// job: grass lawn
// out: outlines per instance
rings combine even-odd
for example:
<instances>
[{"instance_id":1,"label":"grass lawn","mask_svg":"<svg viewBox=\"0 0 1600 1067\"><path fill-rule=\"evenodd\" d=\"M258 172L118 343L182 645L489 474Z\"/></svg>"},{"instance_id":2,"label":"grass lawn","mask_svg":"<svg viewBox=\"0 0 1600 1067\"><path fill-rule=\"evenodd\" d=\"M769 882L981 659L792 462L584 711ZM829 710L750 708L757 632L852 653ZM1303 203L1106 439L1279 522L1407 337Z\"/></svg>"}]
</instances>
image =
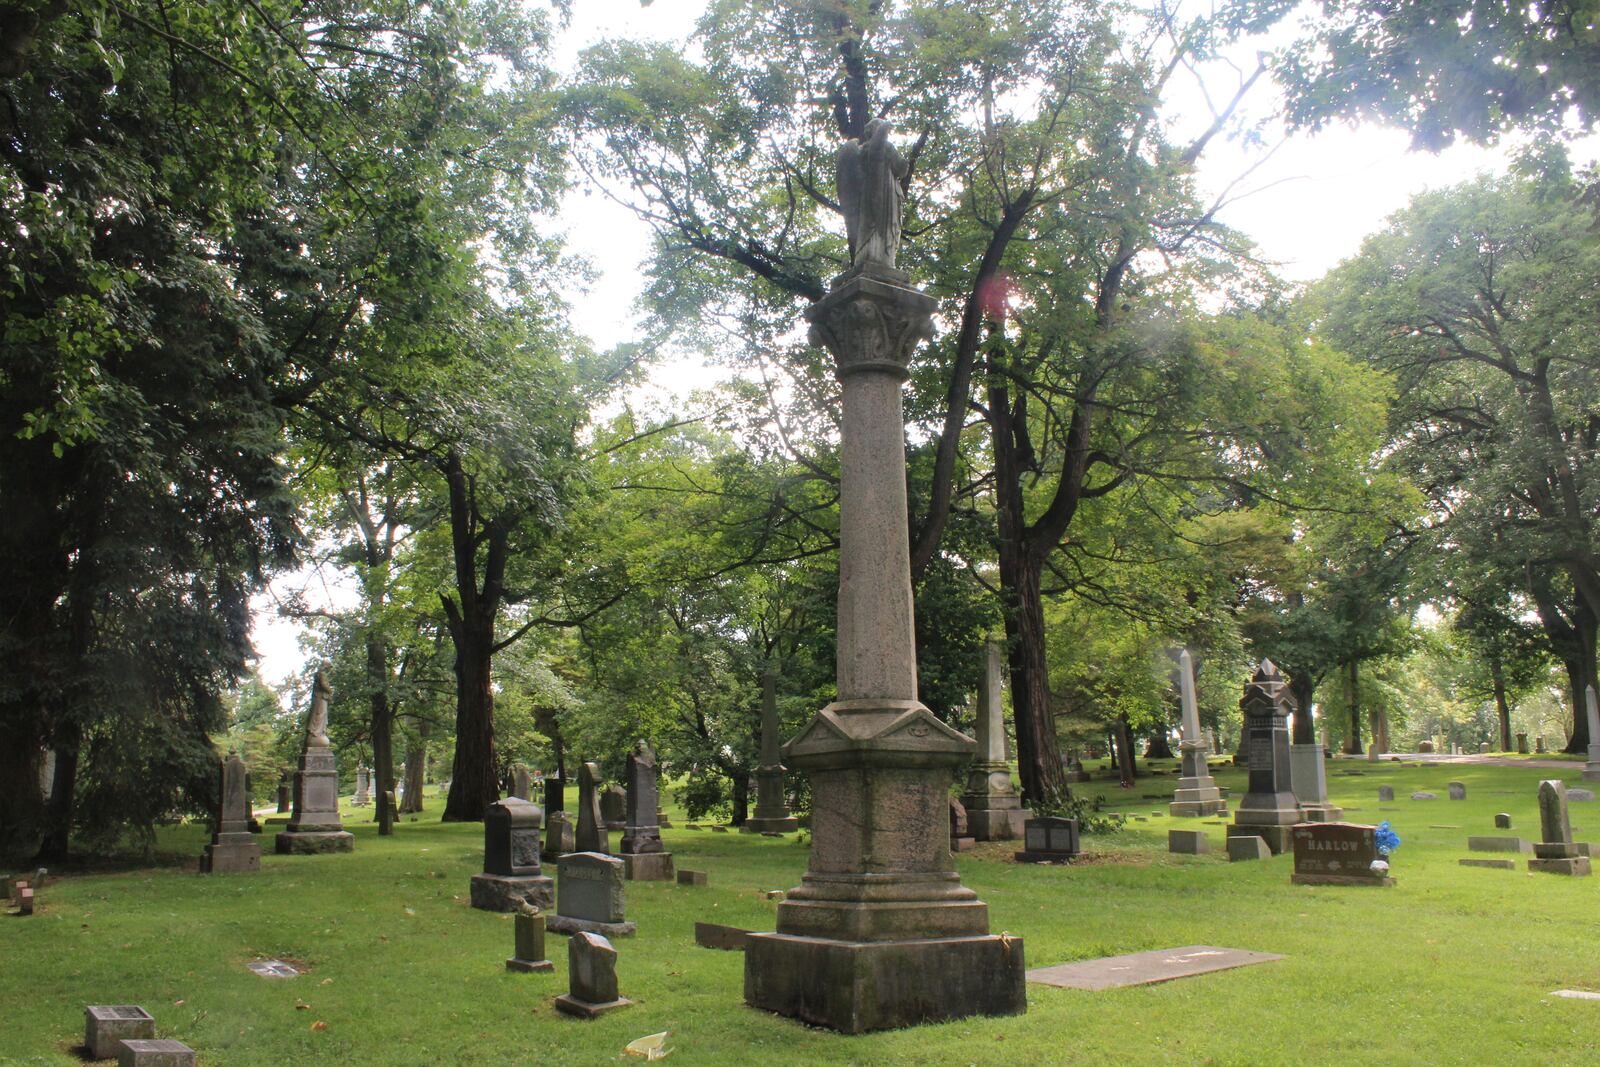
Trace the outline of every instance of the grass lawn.
<instances>
[{"instance_id":1,"label":"grass lawn","mask_svg":"<svg viewBox=\"0 0 1600 1067\"><path fill-rule=\"evenodd\" d=\"M957 860L962 877L989 903L993 930L1022 935L1029 966L1199 943L1284 953L1286 960L1147 987L1092 993L1030 985L1026 1016L970 1019L854 1038L811 1029L742 1006L742 954L696 948L695 920L772 930L775 907L761 893L797 883L807 852L799 841L684 830L680 812L664 836L679 866L709 871L709 887L630 883L627 907L640 935L617 941L621 992L637 1004L587 1023L558 1016L550 999L566 988L566 939L550 935L555 975L508 974L512 920L467 907L468 880L481 866L481 826L438 824L437 809L380 840L365 808L347 820L357 845L353 855L272 856L269 825L261 875L202 877L193 872L205 835L195 826L165 832L161 846L189 859L184 866L72 875L46 888L34 918L0 917L0 1064L73 1064L86 1003L141 1004L156 1016L159 1034L195 1046L204 1065L616 1064L628 1040L670 1028L675 1061L684 1065L871 1064L1299 1064L1580 1064L1600 1058L1600 1003L1550 998L1556 988L1600 989L1600 880L1457 867L1468 834L1494 834L1493 813L1511 812L1516 834L1537 839L1536 781L1580 772L1482 766L1419 767L1340 760L1330 766L1330 793L1354 821L1391 820L1405 843L1394 858L1395 889L1290 886L1291 859L1229 865L1221 848L1224 828L1163 815L1173 775L1142 778L1134 791L1093 783L1118 809L1146 817L1112 838L1086 837L1090 857L1068 868L1014 865L1007 845L982 845ZM1179 857L1164 852L1167 828L1199 826L1210 832L1218 855ZM262 956L295 959L310 969L295 980L263 980L243 965ZM1600 803L1572 805L1578 839L1600 841ZM1244 775L1223 767L1217 777L1239 797ZM1443 800L1449 780L1466 782L1467 801ZM1378 785L1394 785L1399 801L1378 805ZM1442 799L1415 803L1409 793L1425 788Z\"/></svg>"}]
</instances>

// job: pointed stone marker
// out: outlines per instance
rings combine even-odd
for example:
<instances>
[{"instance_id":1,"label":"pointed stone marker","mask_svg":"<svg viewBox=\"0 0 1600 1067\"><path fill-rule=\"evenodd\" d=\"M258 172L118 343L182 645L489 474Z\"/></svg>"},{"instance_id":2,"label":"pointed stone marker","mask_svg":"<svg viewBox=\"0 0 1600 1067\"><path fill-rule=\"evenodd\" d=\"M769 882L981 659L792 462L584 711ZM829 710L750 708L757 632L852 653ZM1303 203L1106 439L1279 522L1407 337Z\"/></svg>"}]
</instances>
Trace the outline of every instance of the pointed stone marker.
<instances>
[{"instance_id":1,"label":"pointed stone marker","mask_svg":"<svg viewBox=\"0 0 1600 1067\"><path fill-rule=\"evenodd\" d=\"M1261 838L1274 855L1284 852L1289 845L1288 828L1301 820L1300 806L1291 784L1290 747L1287 717L1296 707L1286 679L1269 659L1263 659L1239 704L1244 714L1247 761L1249 770L1248 791L1238 806L1228 837Z\"/></svg>"},{"instance_id":2,"label":"pointed stone marker","mask_svg":"<svg viewBox=\"0 0 1600 1067\"><path fill-rule=\"evenodd\" d=\"M1206 817L1226 811L1226 805L1207 765L1206 751L1207 747L1200 724L1192 657L1186 648L1179 656L1180 689L1182 705L1182 739L1180 743L1182 770L1173 801L1169 806L1169 814L1178 817Z\"/></svg>"},{"instance_id":3,"label":"pointed stone marker","mask_svg":"<svg viewBox=\"0 0 1600 1067\"><path fill-rule=\"evenodd\" d=\"M591 761L582 764L579 775L579 806L575 851L609 854L611 850L608 827L602 816L599 801L599 784L600 775L598 765Z\"/></svg>"},{"instance_id":4,"label":"pointed stone marker","mask_svg":"<svg viewBox=\"0 0 1600 1067\"><path fill-rule=\"evenodd\" d=\"M1528 861L1528 871L1578 876L1587 876L1591 873L1590 860L1572 840L1565 785L1561 780L1547 780L1540 783L1539 798L1542 840L1534 845L1535 858Z\"/></svg>"},{"instance_id":5,"label":"pointed stone marker","mask_svg":"<svg viewBox=\"0 0 1600 1067\"><path fill-rule=\"evenodd\" d=\"M773 674L768 670L761 676L762 694L760 749L760 764L755 772L757 798L754 815L747 819L741 831L749 833L790 833L798 829L798 821L789 813L784 785L785 767L782 762L782 741L776 701L776 682Z\"/></svg>"},{"instance_id":6,"label":"pointed stone marker","mask_svg":"<svg viewBox=\"0 0 1600 1067\"><path fill-rule=\"evenodd\" d=\"M1031 811L1023 808L1012 781L1010 765L1006 757L1006 738L1002 700L1003 666L1002 643L990 638L985 644L985 670L978 704L976 728L977 752L967 774L966 787L961 802L965 810L968 831L972 839L980 841L1021 839Z\"/></svg>"},{"instance_id":7,"label":"pointed stone marker","mask_svg":"<svg viewBox=\"0 0 1600 1067\"><path fill-rule=\"evenodd\" d=\"M1600 781L1600 700L1593 685L1589 685L1586 689L1586 709L1589 738L1587 753L1587 762L1581 778L1587 781Z\"/></svg>"},{"instance_id":8,"label":"pointed stone marker","mask_svg":"<svg viewBox=\"0 0 1600 1067\"><path fill-rule=\"evenodd\" d=\"M250 806L246 786L246 767L236 753L231 753L220 765L220 800L216 830L210 844L206 845L200 863L200 873L259 873L261 850L249 830Z\"/></svg>"}]
</instances>

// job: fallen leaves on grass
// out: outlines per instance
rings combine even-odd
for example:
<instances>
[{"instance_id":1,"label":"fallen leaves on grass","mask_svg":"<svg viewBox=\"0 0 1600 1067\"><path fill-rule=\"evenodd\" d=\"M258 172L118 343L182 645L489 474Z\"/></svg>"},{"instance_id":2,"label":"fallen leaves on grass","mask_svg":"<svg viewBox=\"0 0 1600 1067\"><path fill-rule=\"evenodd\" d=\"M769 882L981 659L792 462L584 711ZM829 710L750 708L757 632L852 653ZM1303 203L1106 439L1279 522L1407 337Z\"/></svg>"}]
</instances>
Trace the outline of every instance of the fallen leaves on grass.
<instances>
[{"instance_id":1,"label":"fallen leaves on grass","mask_svg":"<svg viewBox=\"0 0 1600 1067\"><path fill-rule=\"evenodd\" d=\"M309 1028L312 1031L324 1031L328 1028L326 1022L319 1020L311 1024Z\"/></svg>"}]
</instances>

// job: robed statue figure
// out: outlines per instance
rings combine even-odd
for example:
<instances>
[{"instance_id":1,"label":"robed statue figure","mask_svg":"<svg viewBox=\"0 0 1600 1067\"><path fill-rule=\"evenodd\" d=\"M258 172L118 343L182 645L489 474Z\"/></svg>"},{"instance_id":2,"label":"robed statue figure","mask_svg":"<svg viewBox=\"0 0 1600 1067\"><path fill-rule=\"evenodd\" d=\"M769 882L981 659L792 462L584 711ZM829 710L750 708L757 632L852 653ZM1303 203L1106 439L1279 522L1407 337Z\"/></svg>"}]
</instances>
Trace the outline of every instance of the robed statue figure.
<instances>
[{"instance_id":1,"label":"robed statue figure","mask_svg":"<svg viewBox=\"0 0 1600 1067\"><path fill-rule=\"evenodd\" d=\"M311 710L307 720L305 744L307 748L331 748L327 735L329 706L331 695L331 689L324 670L318 670L314 678Z\"/></svg>"},{"instance_id":2,"label":"robed statue figure","mask_svg":"<svg viewBox=\"0 0 1600 1067\"><path fill-rule=\"evenodd\" d=\"M902 183L908 173L908 164L889 140L890 124L879 118L868 122L860 140L847 140L838 152L838 190L855 270L877 268L894 271L898 246L901 238L904 191Z\"/></svg>"}]
</instances>

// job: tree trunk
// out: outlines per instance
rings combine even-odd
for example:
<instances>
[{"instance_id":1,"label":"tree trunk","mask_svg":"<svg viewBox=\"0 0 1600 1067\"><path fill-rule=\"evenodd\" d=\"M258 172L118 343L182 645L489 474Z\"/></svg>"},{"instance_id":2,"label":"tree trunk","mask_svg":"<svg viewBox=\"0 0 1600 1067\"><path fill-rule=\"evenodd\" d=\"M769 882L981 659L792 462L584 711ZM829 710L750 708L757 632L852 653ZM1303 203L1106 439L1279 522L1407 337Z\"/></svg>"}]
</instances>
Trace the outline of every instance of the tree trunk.
<instances>
[{"instance_id":1,"label":"tree trunk","mask_svg":"<svg viewBox=\"0 0 1600 1067\"><path fill-rule=\"evenodd\" d=\"M1170 747L1170 741L1167 730L1163 724L1157 728L1148 739L1145 754L1145 759L1170 759L1175 757Z\"/></svg>"},{"instance_id":2,"label":"tree trunk","mask_svg":"<svg viewBox=\"0 0 1600 1067\"><path fill-rule=\"evenodd\" d=\"M1502 664L1497 656L1491 656L1489 666L1499 725L1500 743L1500 750L1506 752L1512 751L1512 731L1509 706L1504 683Z\"/></svg>"},{"instance_id":3,"label":"tree trunk","mask_svg":"<svg viewBox=\"0 0 1600 1067\"><path fill-rule=\"evenodd\" d=\"M75 798L76 781L81 745L81 730L74 719L58 731L55 742L56 759L50 797L46 805L46 829L36 859L42 863L62 863L68 858L70 847L70 835ZM37 776L32 781L37 785Z\"/></svg>"},{"instance_id":4,"label":"tree trunk","mask_svg":"<svg viewBox=\"0 0 1600 1067\"><path fill-rule=\"evenodd\" d=\"M742 770L738 770L733 775L731 780L732 814L731 822L733 826L743 826L747 821L749 814L749 772Z\"/></svg>"},{"instance_id":5,"label":"tree trunk","mask_svg":"<svg viewBox=\"0 0 1600 1067\"><path fill-rule=\"evenodd\" d=\"M1316 731L1311 709L1314 701L1314 684L1309 676L1303 671L1295 674L1289 679L1290 691L1297 704L1292 731L1292 740L1294 744L1317 744Z\"/></svg>"},{"instance_id":6,"label":"tree trunk","mask_svg":"<svg viewBox=\"0 0 1600 1067\"><path fill-rule=\"evenodd\" d=\"M1358 661L1352 660L1346 664L1346 696L1349 710L1350 732L1345 741L1344 751L1348 754L1359 755L1363 753L1359 684L1359 666Z\"/></svg>"},{"instance_id":7,"label":"tree trunk","mask_svg":"<svg viewBox=\"0 0 1600 1067\"><path fill-rule=\"evenodd\" d=\"M1005 622L1008 640L1013 716L1016 732L1018 767L1026 800L1035 804L1070 796L1060 755L1060 748L1049 694L1041 584L1041 565L1024 543L1005 537L1004 528L1020 522L1020 510L1010 523L1002 520L1000 559L1001 586L1007 603Z\"/></svg>"},{"instance_id":8,"label":"tree trunk","mask_svg":"<svg viewBox=\"0 0 1600 1067\"><path fill-rule=\"evenodd\" d=\"M1137 774L1134 740L1126 715L1120 715L1115 725L1116 736L1121 755L1119 762L1120 781L1122 786L1131 788L1135 782Z\"/></svg>"},{"instance_id":9,"label":"tree trunk","mask_svg":"<svg viewBox=\"0 0 1600 1067\"><path fill-rule=\"evenodd\" d=\"M1106 735L1108 758L1108 769L1113 770L1119 769L1116 738L1114 731Z\"/></svg>"},{"instance_id":10,"label":"tree trunk","mask_svg":"<svg viewBox=\"0 0 1600 1067\"><path fill-rule=\"evenodd\" d=\"M449 794L442 818L444 822L481 821L487 807L500 799L496 768L491 677L493 627L462 626L462 632L456 635L455 671L457 679L456 741Z\"/></svg>"},{"instance_id":11,"label":"tree trunk","mask_svg":"<svg viewBox=\"0 0 1600 1067\"><path fill-rule=\"evenodd\" d=\"M1564 658L1573 694L1573 726L1563 752L1571 754L1586 754L1589 745L1586 689L1593 684L1600 693L1600 682L1597 678L1596 659L1596 629L1595 618L1592 612L1584 610L1574 613L1576 647L1570 659Z\"/></svg>"},{"instance_id":12,"label":"tree trunk","mask_svg":"<svg viewBox=\"0 0 1600 1067\"><path fill-rule=\"evenodd\" d=\"M428 754L428 740L429 724L425 719L417 723L416 739L408 744L406 754L404 799L400 803L399 814L415 814L423 811L423 791L426 779L426 766Z\"/></svg>"},{"instance_id":13,"label":"tree trunk","mask_svg":"<svg viewBox=\"0 0 1600 1067\"><path fill-rule=\"evenodd\" d=\"M388 649L382 638L375 630L369 629L366 642L368 684L370 689L371 732L375 781L376 819L380 837L393 834L395 813L388 804L389 794L395 790L393 755L393 731L394 719L388 697Z\"/></svg>"}]
</instances>

